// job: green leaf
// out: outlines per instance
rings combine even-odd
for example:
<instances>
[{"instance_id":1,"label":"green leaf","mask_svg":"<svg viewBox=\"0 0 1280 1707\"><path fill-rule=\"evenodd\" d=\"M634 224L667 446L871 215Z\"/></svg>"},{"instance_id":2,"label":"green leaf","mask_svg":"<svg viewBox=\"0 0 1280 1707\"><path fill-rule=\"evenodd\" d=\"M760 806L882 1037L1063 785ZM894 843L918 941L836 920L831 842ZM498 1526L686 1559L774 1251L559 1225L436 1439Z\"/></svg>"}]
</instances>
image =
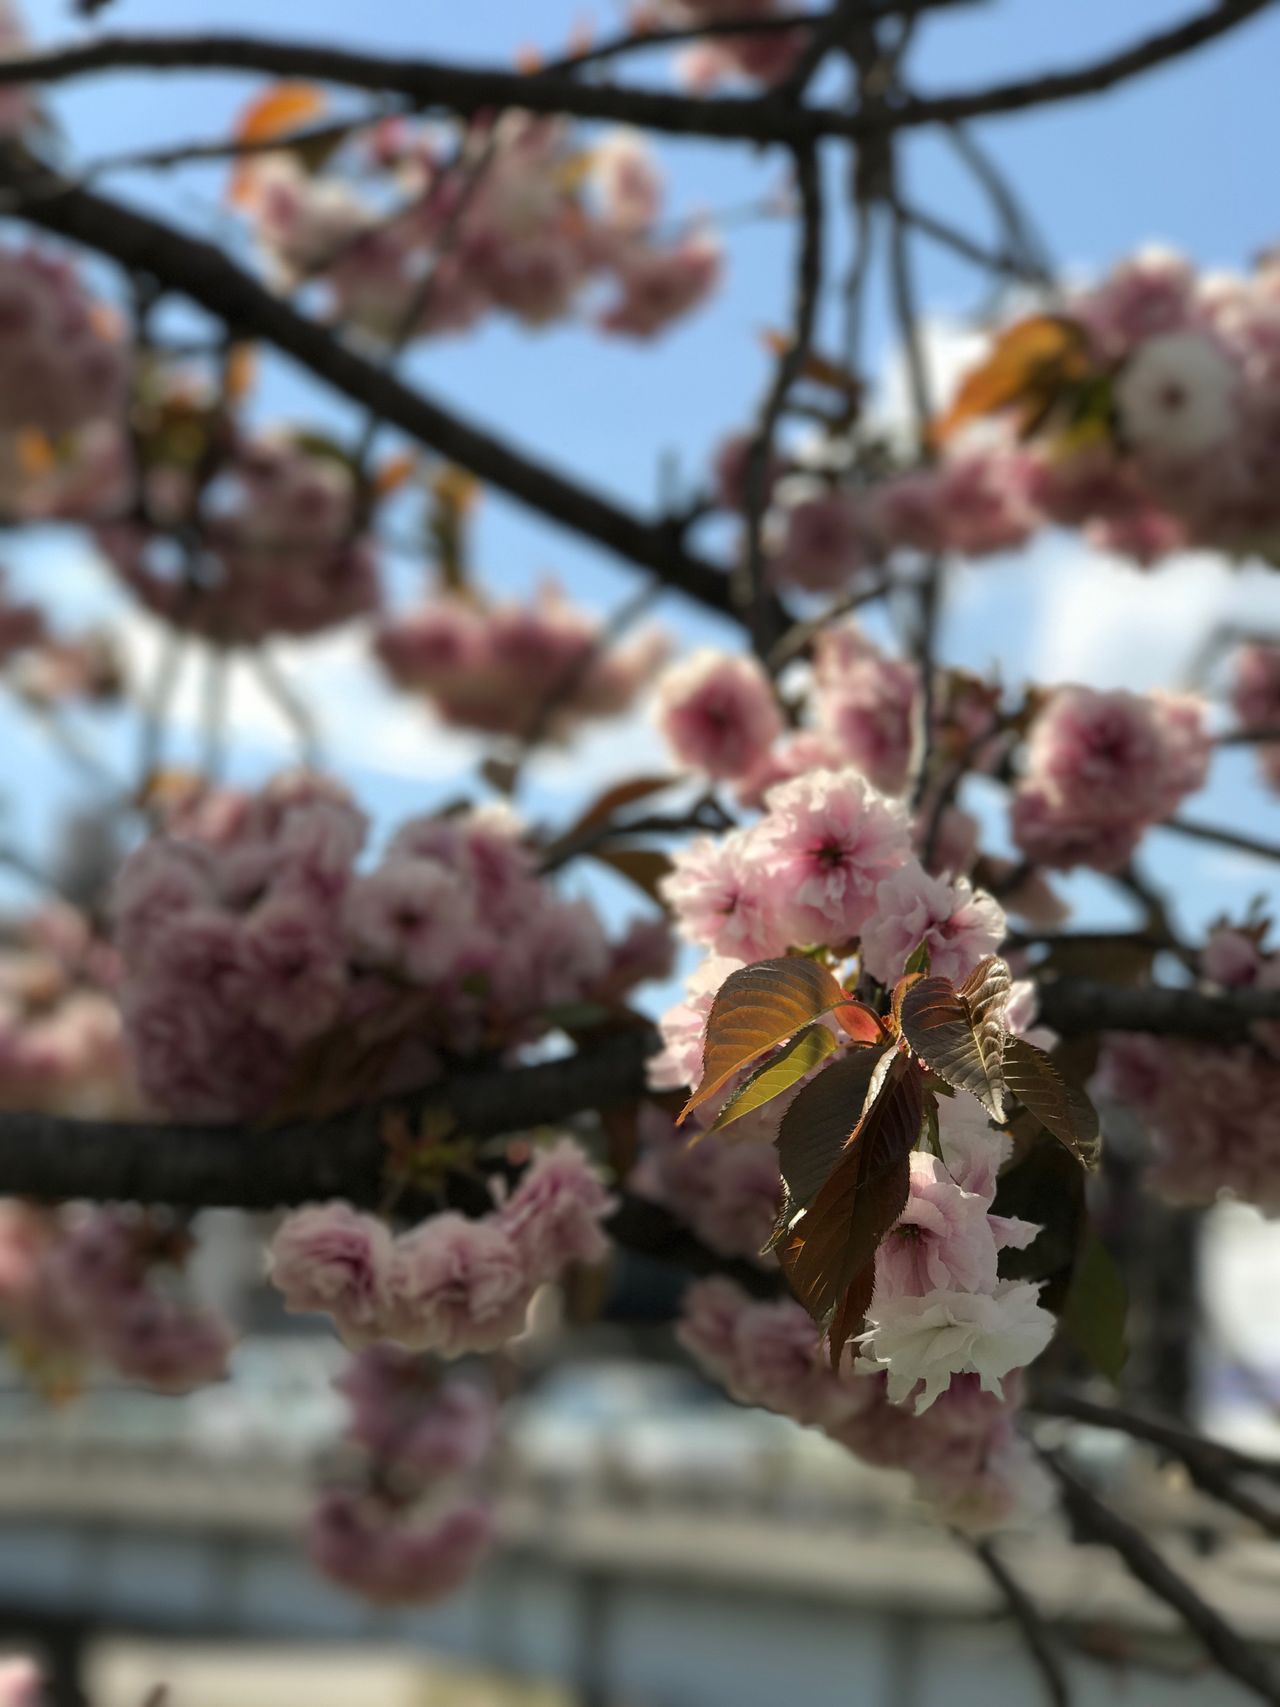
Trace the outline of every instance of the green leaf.
<instances>
[{"instance_id":1,"label":"green leaf","mask_svg":"<svg viewBox=\"0 0 1280 1707\"><path fill-rule=\"evenodd\" d=\"M1003 1014L1010 986L1010 974L1004 962L995 956L985 958L958 989L940 975L922 978L905 991L900 1004L901 1031L915 1053L946 1083L973 1094L996 1120L1003 1119L1003 1064L1004 1042Z\"/></svg>"},{"instance_id":2,"label":"green leaf","mask_svg":"<svg viewBox=\"0 0 1280 1707\"><path fill-rule=\"evenodd\" d=\"M814 1023L795 1035L779 1054L766 1061L730 1098L708 1131L720 1131L789 1090L837 1048L837 1038L824 1024Z\"/></svg>"},{"instance_id":3,"label":"green leaf","mask_svg":"<svg viewBox=\"0 0 1280 1707\"><path fill-rule=\"evenodd\" d=\"M1063 1329L1076 1348L1095 1368L1114 1382L1118 1379L1128 1356L1126 1333L1127 1293L1122 1275L1115 1259L1094 1233L1090 1232L1078 1259L1062 1313Z\"/></svg>"},{"instance_id":4,"label":"green leaf","mask_svg":"<svg viewBox=\"0 0 1280 1707\"><path fill-rule=\"evenodd\" d=\"M877 1063L885 1058L885 1050L864 1046L849 1051L827 1067L793 1099L783 1116L776 1141L780 1168L794 1210L808 1208L835 1167L848 1140L861 1119Z\"/></svg>"},{"instance_id":5,"label":"green leaf","mask_svg":"<svg viewBox=\"0 0 1280 1707\"><path fill-rule=\"evenodd\" d=\"M927 939L922 939L909 956L904 967L904 975L909 977L917 973L927 976L931 970L931 955Z\"/></svg>"},{"instance_id":6,"label":"green leaf","mask_svg":"<svg viewBox=\"0 0 1280 1707\"><path fill-rule=\"evenodd\" d=\"M732 1075L847 1000L846 994L833 974L821 963L801 957L790 956L756 963L731 973L715 995L705 1031L702 1079L680 1115L681 1120L722 1088Z\"/></svg>"},{"instance_id":7,"label":"green leaf","mask_svg":"<svg viewBox=\"0 0 1280 1707\"><path fill-rule=\"evenodd\" d=\"M1005 1039L1003 1066L1005 1086L1035 1120L1063 1144L1086 1167L1096 1167L1100 1154L1099 1123L1097 1113L1085 1092L1067 1080L1046 1054L1022 1038L1010 1036Z\"/></svg>"}]
</instances>

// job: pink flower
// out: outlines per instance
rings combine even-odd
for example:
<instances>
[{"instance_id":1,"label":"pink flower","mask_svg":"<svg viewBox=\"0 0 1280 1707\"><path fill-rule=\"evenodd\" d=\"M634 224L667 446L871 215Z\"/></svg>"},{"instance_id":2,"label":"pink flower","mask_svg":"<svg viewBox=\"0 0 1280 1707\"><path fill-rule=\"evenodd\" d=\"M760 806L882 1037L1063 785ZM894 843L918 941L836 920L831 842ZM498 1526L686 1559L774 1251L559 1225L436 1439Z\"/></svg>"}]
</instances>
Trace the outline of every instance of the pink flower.
<instances>
[{"instance_id":1,"label":"pink flower","mask_svg":"<svg viewBox=\"0 0 1280 1707\"><path fill-rule=\"evenodd\" d=\"M910 857L907 815L899 804L878 793L855 771L813 771L773 790L767 798L767 815L758 832L768 876L766 896L781 912L789 941L841 947L859 934L875 909L877 885Z\"/></svg>"},{"instance_id":2,"label":"pink flower","mask_svg":"<svg viewBox=\"0 0 1280 1707\"><path fill-rule=\"evenodd\" d=\"M734 434L721 442L716 451L712 470L716 500L723 508L735 511L746 511L748 498L747 479L755 438L753 433ZM767 459L763 489L766 502L774 486L784 473L785 464L775 452Z\"/></svg>"},{"instance_id":3,"label":"pink flower","mask_svg":"<svg viewBox=\"0 0 1280 1707\"><path fill-rule=\"evenodd\" d=\"M949 1290L994 1292L997 1279L997 1247L988 1221L986 1201L976 1194L964 1190L936 1158L918 1150L910 1155L910 1192L906 1208L876 1254L876 1302L903 1296L923 1297L932 1292Z\"/></svg>"},{"instance_id":4,"label":"pink flower","mask_svg":"<svg viewBox=\"0 0 1280 1707\"><path fill-rule=\"evenodd\" d=\"M711 949L716 955L751 961L783 954L792 940L783 908L785 897L767 862L764 841L758 828L734 831L717 840L704 836L695 838L673 855L671 873L662 880L659 892L675 914L682 936Z\"/></svg>"},{"instance_id":5,"label":"pink flower","mask_svg":"<svg viewBox=\"0 0 1280 1707\"><path fill-rule=\"evenodd\" d=\"M398 857L389 859L373 873L356 879L347 897L343 926L357 955L378 966L394 970L423 983L440 983L451 977L471 923L470 899L458 874L431 860Z\"/></svg>"},{"instance_id":6,"label":"pink flower","mask_svg":"<svg viewBox=\"0 0 1280 1707\"><path fill-rule=\"evenodd\" d=\"M537 1154L497 1216L497 1224L511 1238L533 1283L554 1279L571 1263L598 1264L610 1249L602 1224L616 1206L597 1172L577 1144L565 1137Z\"/></svg>"},{"instance_id":7,"label":"pink flower","mask_svg":"<svg viewBox=\"0 0 1280 1707\"><path fill-rule=\"evenodd\" d=\"M1154 336L1182 330L1195 319L1195 275L1184 258L1169 250L1151 245L1118 265L1100 284L1082 295L1071 305L1073 314L1084 321L1100 351L1109 356L1121 356Z\"/></svg>"},{"instance_id":8,"label":"pink flower","mask_svg":"<svg viewBox=\"0 0 1280 1707\"><path fill-rule=\"evenodd\" d=\"M41 1707L44 1701L43 1680L41 1672L34 1660L21 1656L0 1660L0 1707Z\"/></svg>"},{"instance_id":9,"label":"pink flower","mask_svg":"<svg viewBox=\"0 0 1280 1707\"><path fill-rule=\"evenodd\" d=\"M338 1018L347 984L345 960L331 918L326 918L317 902L287 895L261 904L245 920L241 944L241 963L248 997L262 1023L290 1042L296 1045L327 1030Z\"/></svg>"},{"instance_id":10,"label":"pink flower","mask_svg":"<svg viewBox=\"0 0 1280 1707\"><path fill-rule=\"evenodd\" d=\"M867 560L866 522L860 503L852 494L797 477L784 482L777 491L777 509L772 519L770 572L778 583L812 592L835 592L845 587Z\"/></svg>"},{"instance_id":11,"label":"pink flower","mask_svg":"<svg viewBox=\"0 0 1280 1707\"><path fill-rule=\"evenodd\" d=\"M606 223L615 230L628 233L643 232L653 225L660 211L662 199L662 181L653 154L641 132L620 127L608 133L596 144L592 154L592 178Z\"/></svg>"},{"instance_id":12,"label":"pink flower","mask_svg":"<svg viewBox=\"0 0 1280 1707\"><path fill-rule=\"evenodd\" d=\"M718 242L707 232L695 232L664 249L644 244L629 245L615 257L614 266L620 290L620 298L599 317L603 330L648 340L707 299L718 285L722 269L722 253Z\"/></svg>"},{"instance_id":13,"label":"pink flower","mask_svg":"<svg viewBox=\"0 0 1280 1707\"><path fill-rule=\"evenodd\" d=\"M471 1351L493 1351L523 1330L528 1303L538 1279L529 1275L524 1257L508 1229L495 1219L472 1221L453 1211L434 1216L397 1241L391 1287L393 1298L394 1338L398 1343L452 1358Z\"/></svg>"},{"instance_id":14,"label":"pink flower","mask_svg":"<svg viewBox=\"0 0 1280 1707\"><path fill-rule=\"evenodd\" d=\"M912 664L882 656L873 651L837 672L829 667L820 674L816 702L818 720L842 754L842 760L862 772L875 787L889 794L899 794L907 782L914 736L914 715L918 691L918 672Z\"/></svg>"},{"instance_id":15,"label":"pink flower","mask_svg":"<svg viewBox=\"0 0 1280 1707\"><path fill-rule=\"evenodd\" d=\"M408 1520L378 1500L347 1489L334 1488L321 1495L308 1524L308 1551L314 1565L326 1576L376 1602L387 1604L429 1604L456 1591L472 1574L491 1543L494 1525L488 1508L469 1502L417 1521Z\"/></svg>"},{"instance_id":16,"label":"pink flower","mask_svg":"<svg viewBox=\"0 0 1280 1707\"><path fill-rule=\"evenodd\" d=\"M782 732L782 720L769 677L755 659L703 649L665 671L658 688L658 722L664 737L682 764L717 778L737 778L761 763L770 745Z\"/></svg>"},{"instance_id":17,"label":"pink flower","mask_svg":"<svg viewBox=\"0 0 1280 1707\"><path fill-rule=\"evenodd\" d=\"M152 1290L139 1290L113 1307L100 1332L99 1346L121 1375L165 1394L182 1394L225 1378L232 1341L230 1326L214 1311L183 1307Z\"/></svg>"},{"instance_id":18,"label":"pink flower","mask_svg":"<svg viewBox=\"0 0 1280 1707\"><path fill-rule=\"evenodd\" d=\"M874 909L862 929L862 954L865 968L881 982L892 985L902 973L908 957L922 941L929 945L932 973L960 982L982 958L997 951L1005 935L1006 921L1000 905L984 891L974 891L967 878L953 880L931 877L913 860L886 878L875 891Z\"/></svg>"},{"instance_id":19,"label":"pink flower","mask_svg":"<svg viewBox=\"0 0 1280 1707\"><path fill-rule=\"evenodd\" d=\"M339 1201L300 1209L286 1217L277 1230L270 1249L269 1273L291 1313L323 1312L332 1315L339 1333L347 1343L358 1346L382 1337L391 1301L393 1237L380 1219L357 1212L348 1204Z\"/></svg>"},{"instance_id":20,"label":"pink flower","mask_svg":"<svg viewBox=\"0 0 1280 1707\"><path fill-rule=\"evenodd\" d=\"M357 1353L335 1385L351 1402L352 1418L346 1435L382 1464L409 1470L417 1478L430 1483L478 1468L492 1447L497 1419L493 1400L473 1381L442 1380L425 1358L384 1342Z\"/></svg>"},{"instance_id":21,"label":"pink flower","mask_svg":"<svg viewBox=\"0 0 1280 1707\"><path fill-rule=\"evenodd\" d=\"M749 1141L739 1125L740 1137L705 1134L692 1143L693 1133L675 1126L669 1115L652 1103L641 1108L639 1127L641 1154L627 1181L632 1192L661 1203L686 1222L711 1249L724 1256L758 1257L768 1240L779 1211L782 1190L776 1152L770 1143ZM779 1109L774 1105L769 1113L776 1120Z\"/></svg>"},{"instance_id":22,"label":"pink flower","mask_svg":"<svg viewBox=\"0 0 1280 1707\"><path fill-rule=\"evenodd\" d=\"M757 765L736 784L735 795L742 807L757 809L761 807L768 792L778 784L815 770L839 769L845 764L846 754L836 738L822 732L803 730L785 737L764 754Z\"/></svg>"}]
</instances>

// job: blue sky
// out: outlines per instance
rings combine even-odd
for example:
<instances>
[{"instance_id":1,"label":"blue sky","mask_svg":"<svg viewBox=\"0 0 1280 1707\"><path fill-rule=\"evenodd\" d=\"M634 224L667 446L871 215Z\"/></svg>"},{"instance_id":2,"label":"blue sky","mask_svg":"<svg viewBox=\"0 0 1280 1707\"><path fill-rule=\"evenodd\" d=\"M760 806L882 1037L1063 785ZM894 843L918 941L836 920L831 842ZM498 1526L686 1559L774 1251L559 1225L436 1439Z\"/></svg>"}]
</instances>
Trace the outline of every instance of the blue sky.
<instances>
[{"instance_id":1,"label":"blue sky","mask_svg":"<svg viewBox=\"0 0 1280 1707\"><path fill-rule=\"evenodd\" d=\"M1170 242L1206 266L1240 267L1280 234L1268 167L1280 154L1274 68L1280 61L1280 14L1270 13L1197 57L1104 98L989 121L979 130L1027 201L1062 268L1087 276L1143 241ZM714 304L653 348L602 339L582 325L529 336L501 325L417 351L412 371L450 403L641 508L653 502L664 457L694 483L716 438L748 419L767 375L759 331L786 318L789 228L760 221L729 228L726 284ZM1018 559L957 572L949 588L944 633L947 656L980 667L997 662L1011 680L1028 673L1145 688L1179 672L1218 616L1280 619L1274 577L1194 558L1146 577L1054 537ZM611 0L476 0L470 7L390 0L368 9L327 0L114 0L105 17L114 29L240 29L496 63L528 44L555 52L584 18L607 30L621 17ZM924 20L912 64L922 91L961 88L1089 58L1170 22L1169 0L1077 0L1068 8L1034 0L988 0ZM285 664L313 686L334 757L383 820L448 794L462 750L363 673L352 642L291 650ZM182 75L93 79L57 90L52 103L75 162L132 147L223 134L255 84L245 77ZM523 590L551 571L587 602L607 610L635 587L633 573L492 494L481 507L475 555L487 585ZM781 182L784 162L740 147L663 143L674 212L738 208ZM82 543L65 534L8 549L17 578L69 614L122 608ZM1270 878L1264 867L1153 836L1148 861L1158 875L1182 883L1192 918L1241 904ZM8 797L18 832L41 837L73 786L27 724L0 713L9 762ZM604 729L536 772L533 806L558 813L615 765L621 745L634 763L657 753L641 728ZM216 169L159 179L124 173L109 182L113 192L152 204L208 235L228 232ZM982 232L983 210L938 138L924 134L907 142L904 166L913 200ZM922 244L921 287L944 358L987 288L963 263ZM335 432L353 433L359 419L282 363L268 365L259 400L264 420L322 417ZM1248 754L1227 754L1195 814L1245 818L1260 834L1280 835L1280 813L1251 786ZM262 776L288 756L272 716L243 685L237 690L238 775ZM682 644L729 638L725 629L674 599L660 613ZM77 31L67 0L26 0L32 34L48 42ZM883 300L872 296L868 344L884 364L894 358ZM144 664L154 657L154 634L136 619L129 626ZM414 590L416 568L398 562L390 578L398 597ZM1107 909L1097 885L1082 884L1081 897L1098 918ZM107 732L108 755L125 763L127 730ZM657 56L633 75L664 76Z\"/></svg>"}]
</instances>

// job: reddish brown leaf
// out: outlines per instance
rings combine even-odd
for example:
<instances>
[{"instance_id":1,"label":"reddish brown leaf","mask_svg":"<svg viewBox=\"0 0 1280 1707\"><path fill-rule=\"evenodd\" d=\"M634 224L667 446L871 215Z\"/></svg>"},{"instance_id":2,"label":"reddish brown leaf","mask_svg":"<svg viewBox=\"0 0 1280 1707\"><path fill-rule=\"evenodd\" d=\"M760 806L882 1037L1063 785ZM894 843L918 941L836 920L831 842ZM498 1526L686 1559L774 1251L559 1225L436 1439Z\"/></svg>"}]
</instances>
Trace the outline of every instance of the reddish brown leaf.
<instances>
[{"instance_id":1,"label":"reddish brown leaf","mask_svg":"<svg viewBox=\"0 0 1280 1707\"><path fill-rule=\"evenodd\" d=\"M733 1074L845 1001L845 993L833 974L818 962L801 957L785 957L752 964L730 974L716 994L706 1026L702 1080L682 1111L681 1119L720 1090Z\"/></svg>"},{"instance_id":2,"label":"reddish brown leaf","mask_svg":"<svg viewBox=\"0 0 1280 1707\"><path fill-rule=\"evenodd\" d=\"M1003 1014L1011 983L1006 963L994 956L985 958L957 990L948 979L935 976L920 979L905 992L900 1003L900 1020L903 1036L928 1067L953 1088L971 1092L997 1120L1003 1119Z\"/></svg>"},{"instance_id":3,"label":"reddish brown leaf","mask_svg":"<svg viewBox=\"0 0 1280 1707\"><path fill-rule=\"evenodd\" d=\"M278 136L282 138L319 116L326 107L326 96L317 86L303 82L283 82L270 87L245 107L235 127L234 141L255 144ZM232 203L244 202L251 180L251 165L242 162L233 174L228 194Z\"/></svg>"},{"instance_id":4,"label":"reddish brown leaf","mask_svg":"<svg viewBox=\"0 0 1280 1707\"><path fill-rule=\"evenodd\" d=\"M664 852L652 848L611 845L591 850L591 856L624 876L651 899L656 901L660 899L658 885L671 869L670 860Z\"/></svg>"},{"instance_id":5,"label":"reddish brown leaf","mask_svg":"<svg viewBox=\"0 0 1280 1707\"><path fill-rule=\"evenodd\" d=\"M618 810L673 786L678 779L670 776L656 776L646 775L625 780L606 790L592 802L557 841L570 842L584 831L612 818Z\"/></svg>"},{"instance_id":6,"label":"reddish brown leaf","mask_svg":"<svg viewBox=\"0 0 1280 1707\"><path fill-rule=\"evenodd\" d=\"M798 1093L784 1112L776 1141L780 1168L794 1209L809 1208L839 1160L841 1153L861 1118L877 1062L884 1058L883 1051L865 1047L850 1051L832 1063Z\"/></svg>"},{"instance_id":7,"label":"reddish brown leaf","mask_svg":"<svg viewBox=\"0 0 1280 1707\"><path fill-rule=\"evenodd\" d=\"M922 1075L909 1057L897 1051L887 1059L877 1092L873 1085L867 1107L833 1173L778 1246L778 1260L795 1295L816 1321L832 1329L832 1355L837 1361L842 1343L834 1337L840 1324L847 1330L858 1300L846 1297L873 1259L879 1243L905 1207L909 1184L909 1154L919 1135L923 1111Z\"/></svg>"},{"instance_id":8,"label":"reddish brown leaf","mask_svg":"<svg viewBox=\"0 0 1280 1707\"><path fill-rule=\"evenodd\" d=\"M885 1030L879 1018L872 1009L861 1003L853 1002L834 1009L834 1017L849 1038L858 1043L879 1043L885 1039Z\"/></svg>"},{"instance_id":9,"label":"reddish brown leaf","mask_svg":"<svg viewBox=\"0 0 1280 1707\"><path fill-rule=\"evenodd\" d=\"M1099 1159L1100 1145L1098 1116L1090 1100L1083 1090L1068 1081L1045 1053L1022 1038L1011 1036L1005 1039L1003 1065L1005 1086L1034 1119L1069 1149L1085 1167L1094 1167Z\"/></svg>"}]
</instances>

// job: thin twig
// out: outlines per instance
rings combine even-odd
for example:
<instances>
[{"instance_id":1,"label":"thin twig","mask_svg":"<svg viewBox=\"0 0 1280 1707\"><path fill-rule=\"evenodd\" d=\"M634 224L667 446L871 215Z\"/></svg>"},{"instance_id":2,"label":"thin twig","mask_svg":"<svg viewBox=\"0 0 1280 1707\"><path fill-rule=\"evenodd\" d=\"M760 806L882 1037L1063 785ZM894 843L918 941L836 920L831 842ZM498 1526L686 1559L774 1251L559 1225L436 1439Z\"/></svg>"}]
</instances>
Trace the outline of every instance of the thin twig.
<instances>
[{"instance_id":1,"label":"thin twig","mask_svg":"<svg viewBox=\"0 0 1280 1707\"><path fill-rule=\"evenodd\" d=\"M1070 1707L1070 1691L1061 1656L1056 1650L1042 1614L1034 1602L1004 1563L992 1542L961 1536L1000 1592L1023 1637L1029 1653L1041 1677L1045 1697L1052 1707Z\"/></svg>"},{"instance_id":2,"label":"thin twig","mask_svg":"<svg viewBox=\"0 0 1280 1707\"><path fill-rule=\"evenodd\" d=\"M1188 838L1246 853L1269 861L1280 861L1280 844L1270 843L1233 830L1179 818L1172 818L1162 822L1158 828L1174 832Z\"/></svg>"}]
</instances>

